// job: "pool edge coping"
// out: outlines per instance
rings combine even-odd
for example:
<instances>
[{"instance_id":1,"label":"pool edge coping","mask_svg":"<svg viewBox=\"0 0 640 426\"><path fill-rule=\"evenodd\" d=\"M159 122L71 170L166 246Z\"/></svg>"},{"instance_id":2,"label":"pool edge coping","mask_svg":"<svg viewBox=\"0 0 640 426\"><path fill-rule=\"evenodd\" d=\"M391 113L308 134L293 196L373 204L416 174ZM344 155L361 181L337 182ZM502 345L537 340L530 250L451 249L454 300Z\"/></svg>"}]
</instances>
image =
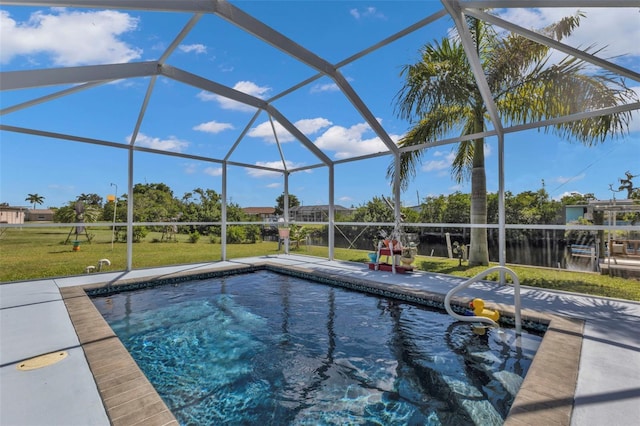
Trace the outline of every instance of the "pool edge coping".
<instances>
[{"instance_id":1,"label":"pool edge coping","mask_svg":"<svg viewBox=\"0 0 640 426\"><path fill-rule=\"evenodd\" d=\"M226 276L260 270L307 275L316 281L330 280L368 288L354 288L349 285L343 287L393 298L402 294L401 300L420 304L414 298L440 303L444 302L444 295L428 291L411 289L370 280L321 271L299 265L287 265L272 263L267 260L248 264L241 264L195 271L180 272L152 277L142 277L59 288L94 378L110 421L114 425L130 425L142 422L152 425L178 425L177 421L95 306L88 293L104 288L111 292L163 285L201 278ZM529 425L542 420L549 424L570 425L574 404L584 330L584 320L526 310L522 311L523 320L545 324L547 329L504 423L510 426ZM509 317L514 315L513 306L501 304L487 304ZM120 391L136 394L140 391L146 392L141 397L130 400L111 394ZM451 302L461 308L467 299L455 298ZM115 366L123 371L111 372L108 366ZM103 360L105 351L116 355ZM145 286L133 287L144 282Z\"/></svg>"}]
</instances>

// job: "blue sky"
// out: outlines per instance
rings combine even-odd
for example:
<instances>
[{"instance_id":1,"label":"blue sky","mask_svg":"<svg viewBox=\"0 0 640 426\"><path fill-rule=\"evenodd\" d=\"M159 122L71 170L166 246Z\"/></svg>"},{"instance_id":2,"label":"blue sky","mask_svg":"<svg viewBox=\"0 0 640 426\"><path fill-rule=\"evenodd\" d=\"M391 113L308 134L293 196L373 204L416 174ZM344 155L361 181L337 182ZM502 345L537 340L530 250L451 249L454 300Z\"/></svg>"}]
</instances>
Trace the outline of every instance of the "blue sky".
<instances>
[{"instance_id":1,"label":"blue sky","mask_svg":"<svg viewBox=\"0 0 640 426\"><path fill-rule=\"evenodd\" d=\"M2 6L1 10L0 64L3 71L10 71L157 60L191 18L192 14L143 11ZM125 192L128 175L127 150L1 131L0 136L0 202L23 206L28 193L37 193L45 198L43 207L64 205L83 193L112 194ZM442 8L440 1L237 1L232 3L334 65ZM506 189L515 193L545 187L554 199L571 192L590 193L608 200L626 170L640 175L640 119L636 110L629 136L587 148L535 130L505 136ZM218 17L205 14L167 60L166 64L266 100L316 75L316 71ZM158 78L135 145L198 156L224 159L254 116L256 110L166 77ZM115 81L1 116L2 124L98 139L125 147L133 133L150 79L146 77ZM324 76L273 102L274 106L334 161L382 151L384 145L331 79ZM421 45L446 36L453 24L447 16L345 66L339 70L395 142L410 128L395 115L394 98L402 83L399 75L402 65L416 62ZM609 8L596 10L583 9L587 16L567 43L575 47L606 46L598 55L640 73L640 14L638 9ZM221 167L218 163L138 152L134 154L134 183L164 183L170 186L178 198L198 187L221 191ZM335 166L335 202L344 206L359 206L375 196L392 194L386 174L391 155ZM426 196L469 191L469 183L458 185L450 178L449 168L454 145L429 149L416 178L402 197L403 205L414 205ZM273 206L284 188L282 174L232 165L228 169L228 199L243 206ZM281 168L282 161L267 113L261 112L230 156L229 161ZM315 168L290 175L289 190L306 205L329 203L327 168ZM539 9L494 11L525 28L538 28L577 11L573 9ZM302 167L320 163L318 159L284 130L277 130L287 167ZM2 92L0 101L2 109L71 87L59 86ZM486 139L487 187L492 193L498 190L497 139ZM627 82L640 94L639 82Z\"/></svg>"}]
</instances>

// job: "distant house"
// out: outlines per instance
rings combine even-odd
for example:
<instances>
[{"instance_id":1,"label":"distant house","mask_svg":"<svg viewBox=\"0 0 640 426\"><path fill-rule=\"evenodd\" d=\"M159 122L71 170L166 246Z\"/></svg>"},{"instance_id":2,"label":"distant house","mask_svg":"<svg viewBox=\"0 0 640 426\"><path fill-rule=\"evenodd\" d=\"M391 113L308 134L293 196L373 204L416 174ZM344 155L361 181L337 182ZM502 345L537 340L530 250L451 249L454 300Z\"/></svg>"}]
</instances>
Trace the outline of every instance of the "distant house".
<instances>
[{"instance_id":1,"label":"distant house","mask_svg":"<svg viewBox=\"0 0 640 426\"><path fill-rule=\"evenodd\" d=\"M326 222L328 219L329 205L310 205L306 206L296 206L289 209L290 220L297 222ZM338 205L334 205L334 213L336 214L340 213L349 214L354 210Z\"/></svg>"},{"instance_id":2,"label":"distant house","mask_svg":"<svg viewBox=\"0 0 640 426\"><path fill-rule=\"evenodd\" d=\"M0 205L0 223L15 224L23 224L25 221L25 213L28 209L25 207L14 207L6 205Z\"/></svg>"},{"instance_id":3,"label":"distant house","mask_svg":"<svg viewBox=\"0 0 640 426\"><path fill-rule=\"evenodd\" d=\"M564 218L566 224L574 223L582 219L591 221L595 221L596 217L596 213L600 213L601 222L594 224L615 225L628 225L629 223L621 219L621 214L628 213L640 214L640 205L636 200L630 199L624 199L620 200L590 200L587 205L572 205L564 206Z\"/></svg>"},{"instance_id":4,"label":"distant house","mask_svg":"<svg viewBox=\"0 0 640 426\"><path fill-rule=\"evenodd\" d=\"M50 209L28 209L25 220L30 221L53 221L54 211Z\"/></svg>"},{"instance_id":5,"label":"distant house","mask_svg":"<svg viewBox=\"0 0 640 426\"><path fill-rule=\"evenodd\" d=\"M263 221L276 222L278 219L278 217L275 213L275 207L247 207L242 209L247 215L256 217L260 220Z\"/></svg>"},{"instance_id":6,"label":"distant house","mask_svg":"<svg viewBox=\"0 0 640 426\"><path fill-rule=\"evenodd\" d=\"M589 213L587 205L568 205L564 207L564 211L565 223L567 224L576 222L580 219L590 219L591 215Z\"/></svg>"}]
</instances>

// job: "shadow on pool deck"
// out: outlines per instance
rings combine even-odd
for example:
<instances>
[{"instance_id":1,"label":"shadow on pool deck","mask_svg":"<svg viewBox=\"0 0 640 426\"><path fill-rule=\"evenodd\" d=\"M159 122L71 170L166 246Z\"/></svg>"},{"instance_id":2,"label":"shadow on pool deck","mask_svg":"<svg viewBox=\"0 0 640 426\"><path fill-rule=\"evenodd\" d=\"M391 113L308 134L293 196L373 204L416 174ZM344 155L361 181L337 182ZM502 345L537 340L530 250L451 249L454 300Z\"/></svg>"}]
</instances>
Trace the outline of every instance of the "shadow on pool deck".
<instances>
[{"instance_id":1,"label":"shadow on pool deck","mask_svg":"<svg viewBox=\"0 0 640 426\"><path fill-rule=\"evenodd\" d=\"M70 277L26 283L8 283L0 286L1 328L1 355L0 424L38 424L44 421L49 424L146 424L154 425L177 424L175 419L85 293L85 289L147 281L171 279L207 272L267 264L364 284L373 288L389 289L439 300L462 279L439 274L421 273L394 275L390 273L369 270L366 264L334 261L306 256L279 255L222 262ZM535 318L550 325L505 423L511 425L552 424L575 425L626 424L640 416L640 307L638 303L529 288L522 288L524 318ZM68 362L80 380L67 392L58 389L68 387L69 376L54 374L55 368L47 367L30 376L16 373L16 364L30 357L65 349L76 355ZM478 296L507 314L512 310L513 288L481 281L460 294L461 299ZM46 311L48 306L56 306L56 312L44 316L50 321L70 322L74 327L49 333L31 319L34 311ZM32 392L36 388L42 388L44 382L51 392ZM29 409L43 413L25 416Z\"/></svg>"}]
</instances>

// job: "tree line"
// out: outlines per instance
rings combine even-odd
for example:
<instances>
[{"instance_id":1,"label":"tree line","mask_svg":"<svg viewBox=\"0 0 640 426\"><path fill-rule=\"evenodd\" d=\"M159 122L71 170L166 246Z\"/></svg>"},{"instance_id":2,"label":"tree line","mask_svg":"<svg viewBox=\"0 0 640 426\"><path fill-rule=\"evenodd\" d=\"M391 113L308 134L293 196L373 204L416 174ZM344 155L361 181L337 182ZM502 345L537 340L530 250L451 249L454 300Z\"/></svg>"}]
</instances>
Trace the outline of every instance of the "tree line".
<instances>
[{"instance_id":1,"label":"tree line","mask_svg":"<svg viewBox=\"0 0 640 426\"><path fill-rule=\"evenodd\" d=\"M222 222L222 197L216 190L197 188L178 197L165 183L138 183L133 186L133 222L169 222L177 224L177 233L204 236L220 236L220 226L194 224L184 225L179 223L208 222ZM507 191L505 195L506 224L564 224L563 207L567 205L585 205L596 197L592 194L574 194L565 196L558 200L552 199L545 189L529 190L517 194ZM418 208L400 207L404 223L430 223L467 224L471 223L470 215L471 195L459 191L451 194L426 197ZM113 222L115 213L115 221L123 223L127 221L128 200L127 193L117 197L116 202L106 202L99 194L83 194L63 207L54 209L54 222L67 223L78 222L77 202L82 202L82 221L86 223L97 222ZM336 222L395 223L394 210L381 195L355 208L349 213L336 214ZM264 232L260 226L250 227L237 226L227 229L230 242L256 241ZM240 205L230 202L226 208L228 222L244 222L261 221L258 217L245 213ZM498 224L498 194L491 193L487 195L487 223ZM361 238L374 239L381 230L373 226L362 234L362 229L341 227L347 239L361 233ZM276 215L282 215L284 210L284 193L274 200ZM299 199L293 194L289 194L289 208L300 205ZM466 235L469 229L450 227L446 231ZM620 217L634 223L639 219L637 214ZM421 232L419 228L406 226L404 232ZM161 230L161 227L150 227L150 230Z\"/></svg>"}]
</instances>

